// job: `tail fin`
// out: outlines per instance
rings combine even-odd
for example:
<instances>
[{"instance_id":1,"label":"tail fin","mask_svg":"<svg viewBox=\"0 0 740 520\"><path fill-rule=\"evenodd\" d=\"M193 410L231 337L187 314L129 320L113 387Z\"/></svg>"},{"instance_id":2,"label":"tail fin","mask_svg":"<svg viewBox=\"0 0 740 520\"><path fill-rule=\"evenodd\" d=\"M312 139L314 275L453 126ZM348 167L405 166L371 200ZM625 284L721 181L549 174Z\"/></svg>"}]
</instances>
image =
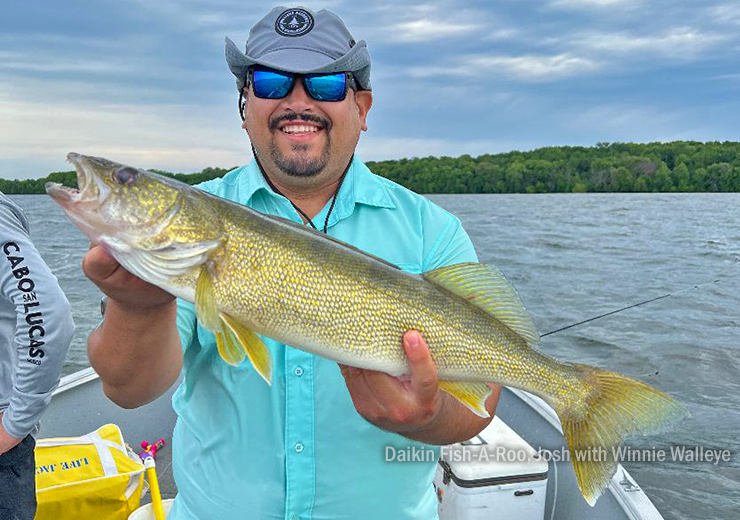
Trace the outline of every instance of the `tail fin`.
<instances>
[{"instance_id":1,"label":"tail fin","mask_svg":"<svg viewBox=\"0 0 740 520\"><path fill-rule=\"evenodd\" d=\"M667 395L646 384L615 373L584 365L575 365L583 374L584 382L591 390L583 408L578 410L567 406L556 407L568 445L578 484L586 501L593 506L600 495L604 492L617 468L616 451L626 437L634 433L645 434L657 433L666 429L669 423L687 417L688 413L684 407Z\"/></svg>"}]
</instances>

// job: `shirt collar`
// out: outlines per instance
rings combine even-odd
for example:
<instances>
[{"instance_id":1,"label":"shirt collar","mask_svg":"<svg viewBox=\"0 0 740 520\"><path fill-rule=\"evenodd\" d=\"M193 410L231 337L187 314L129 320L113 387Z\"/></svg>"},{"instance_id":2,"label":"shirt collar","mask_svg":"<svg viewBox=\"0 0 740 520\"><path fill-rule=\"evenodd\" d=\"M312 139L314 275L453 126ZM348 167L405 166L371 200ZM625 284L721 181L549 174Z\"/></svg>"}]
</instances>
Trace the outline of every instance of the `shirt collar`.
<instances>
[{"instance_id":1,"label":"shirt collar","mask_svg":"<svg viewBox=\"0 0 740 520\"><path fill-rule=\"evenodd\" d=\"M355 156L352 162L340 189L329 223L331 225L337 221L350 215L354 209L355 204L359 204L387 208L396 208L390 195L384 179L372 173L362 161ZM264 191L266 195L274 197L282 197L272 191L254 159L243 168L239 176L239 200L247 205L258 191ZM325 214L326 207L318 216Z\"/></svg>"}]
</instances>

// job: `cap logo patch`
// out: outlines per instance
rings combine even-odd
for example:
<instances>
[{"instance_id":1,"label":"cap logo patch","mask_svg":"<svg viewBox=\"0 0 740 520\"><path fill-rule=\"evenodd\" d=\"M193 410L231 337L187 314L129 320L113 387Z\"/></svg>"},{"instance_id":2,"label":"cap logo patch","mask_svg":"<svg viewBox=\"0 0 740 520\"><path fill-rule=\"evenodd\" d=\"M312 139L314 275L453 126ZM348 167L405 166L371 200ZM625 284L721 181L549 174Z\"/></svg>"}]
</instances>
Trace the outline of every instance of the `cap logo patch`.
<instances>
[{"instance_id":1,"label":"cap logo patch","mask_svg":"<svg viewBox=\"0 0 740 520\"><path fill-rule=\"evenodd\" d=\"M302 36L311 31L314 25L314 20L311 14L305 10L301 9L289 9L280 14L277 19L275 25L275 29L278 34L288 37L295 37Z\"/></svg>"}]
</instances>

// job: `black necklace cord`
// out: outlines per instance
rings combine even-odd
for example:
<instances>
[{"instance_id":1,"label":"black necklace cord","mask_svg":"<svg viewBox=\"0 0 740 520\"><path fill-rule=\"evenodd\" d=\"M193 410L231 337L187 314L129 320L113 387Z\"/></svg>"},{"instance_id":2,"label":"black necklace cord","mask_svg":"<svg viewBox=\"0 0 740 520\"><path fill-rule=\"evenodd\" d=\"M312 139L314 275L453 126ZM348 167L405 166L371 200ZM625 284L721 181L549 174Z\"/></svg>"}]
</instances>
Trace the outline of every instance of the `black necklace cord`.
<instances>
[{"instance_id":1,"label":"black necklace cord","mask_svg":"<svg viewBox=\"0 0 740 520\"><path fill-rule=\"evenodd\" d=\"M343 182L346 177L347 172L352 162L350 158L350 162L340 178L337 188L332 198L331 204L326 216L323 229L323 233L327 234L329 218L335 206L336 200L339 192L342 186Z\"/></svg>"},{"instance_id":2,"label":"black necklace cord","mask_svg":"<svg viewBox=\"0 0 740 520\"><path fill-rule=\"evenodd\" d=\"M256 151L252 145L253 155L261 173L272 191L286 198L294 208L306 221L313 229L318 230L312 219L289 198L284 195L271 181L264 171L257 157ZM335 206L336 200L337 197L350 166L351 166L354 155L352 156L340 179L334 194L332 197L332 201L326 216L323 228L323 233L327 234L329 218Z\"/></svg>"}]
</instances>

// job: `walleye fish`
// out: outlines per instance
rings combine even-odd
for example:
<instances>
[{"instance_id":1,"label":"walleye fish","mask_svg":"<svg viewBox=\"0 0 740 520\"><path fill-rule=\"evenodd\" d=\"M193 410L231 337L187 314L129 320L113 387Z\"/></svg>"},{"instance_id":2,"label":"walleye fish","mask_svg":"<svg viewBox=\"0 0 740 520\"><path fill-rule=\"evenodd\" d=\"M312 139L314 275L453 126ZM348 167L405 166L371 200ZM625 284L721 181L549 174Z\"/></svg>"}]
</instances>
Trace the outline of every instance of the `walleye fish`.
<instances>
[{"instance_id":1,"label":"walleye fish","mask_svg":"<svg viewBox=\"0 0 740 520\"><path fill-rule=\"evenodd\" d=\"M428 343L443 390L482 417L488 416L484 404L491 390L485 383L496 382L538 395L555 409L561 421L580 488L587 502L593 506L616 470L617 460L580 461L573 451L604 448L609 455L630 433L654 433L687 413L675 400L643 383L596 367L560 362L538 351L539 334L516 292L496 267L471 263L458 264L415 275L321 233L279 217L268 216L171 179L104 159L71 153L67 157L77 170L78 191L50 182L45 189L90 240L101 245L128 271L184 300L194 302L198 321L215 334L218 352L227 363L237 365L247 358L267 383L271 382L271 355L258 334L351 366L381 371L397 377L411 372L400 340L407 330L417 329Z\"/></svg>"}]
</instances>

